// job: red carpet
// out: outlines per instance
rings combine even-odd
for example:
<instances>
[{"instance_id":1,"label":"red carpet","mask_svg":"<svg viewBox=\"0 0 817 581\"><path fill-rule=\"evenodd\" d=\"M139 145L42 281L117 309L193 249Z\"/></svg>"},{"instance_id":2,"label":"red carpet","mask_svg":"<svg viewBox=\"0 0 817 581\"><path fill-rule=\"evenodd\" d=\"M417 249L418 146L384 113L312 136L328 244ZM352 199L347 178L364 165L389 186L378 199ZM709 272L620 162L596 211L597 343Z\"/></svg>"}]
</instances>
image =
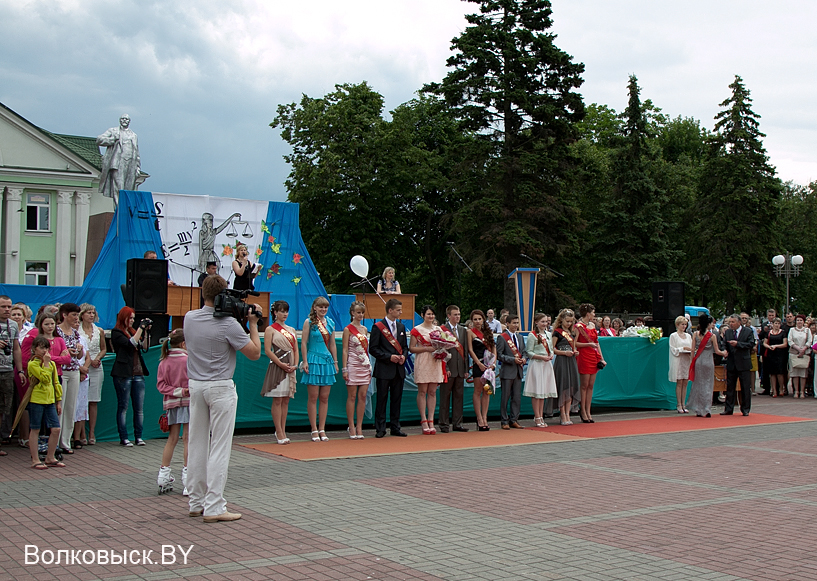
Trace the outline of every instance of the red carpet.
<instances>
[{"instance_id":1,"label":"red carpet","mask_svg":"<svg viewBox=\"0 0 817 581\"><path fill-rule=\"evenodd\" d=\"M580 439L582 437L559 434L547 429L541 430L509 430L493 429L488 432L471 431L466 433L454 432L446 434L438 433L432 436L422 435L411 435L407 437L387 436L381 439L368 435L362 440L352 440L348 438L334 438L327 442L298 441L285 445L270 443L240 444L245 447L302 461L429 452L501 446L509 446L560 442Z\"/></svg>"},{"instance_id":2,"label":"red carpet","mask_svg":"<svg viewBox=\"0 0 817 581\"><path fill-rule=\"evenodd\" d=\"M592 424L583 424L578 416L572 416L573 426L562 426L557 423L549 424L548 428L527 428L531 430L551 432L582 438L602 438L712 429L729 428L780 423L816 421L808 418L791 417L753 413L745 417L738 412L731 416L714 415L710 418L701 418L691 414L687 414L656 418L612 421L598 420Z\"/></svg>"}]
</instances>

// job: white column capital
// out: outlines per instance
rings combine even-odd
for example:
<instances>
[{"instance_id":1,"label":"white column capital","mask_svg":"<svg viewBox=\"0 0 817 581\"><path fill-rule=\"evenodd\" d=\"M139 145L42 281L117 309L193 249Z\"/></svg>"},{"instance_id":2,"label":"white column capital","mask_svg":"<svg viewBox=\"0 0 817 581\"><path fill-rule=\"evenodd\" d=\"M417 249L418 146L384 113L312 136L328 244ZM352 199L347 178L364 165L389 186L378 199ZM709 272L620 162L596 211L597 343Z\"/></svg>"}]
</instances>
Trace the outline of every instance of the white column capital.
<instances>
[{"instance_id":1,"label":"white column capital","mask_svg":"<svg viewBox=\"0 0 817 581\"><path fill-rule=\"evenodd\" d=\"M7 192L6 197L7 201L12 201L16 202L22 200L23 188L14 188L6 187Z\"/></svg>"},{"instance_id":2,"label":"white column capital","mask_svg":"<svg viewBox=\"0 0 817 581\"><path fill-rule=\"evenodd\" d=\"M71 204L73 200L74 191L66 191L62 190L57 192L58 194L58 204Z\"/></svg>"},{"instance_id":3,"label":"white column capital","mask_svg":"<svg viewBox=\"0 0 817 581\"><path fill-rule=\"evenodd\" d=\"M89 205L92 196L91 192L77 191L76 194L76 205Z\"/></svg>"}]
</instances>

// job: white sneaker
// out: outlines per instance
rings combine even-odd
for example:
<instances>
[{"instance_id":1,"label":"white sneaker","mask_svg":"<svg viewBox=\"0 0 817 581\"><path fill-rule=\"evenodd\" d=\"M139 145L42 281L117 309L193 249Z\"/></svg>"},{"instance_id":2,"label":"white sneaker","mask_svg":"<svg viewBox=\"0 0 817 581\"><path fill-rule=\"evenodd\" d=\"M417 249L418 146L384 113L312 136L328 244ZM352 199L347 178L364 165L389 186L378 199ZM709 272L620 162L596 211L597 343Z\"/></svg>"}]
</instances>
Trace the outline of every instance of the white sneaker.
<instances>
[{"instance_id":1,"label":"white sneaker","mask_svg":"<svg viewBox=\"0 0 817 581\"><path fill-rule=\"evenodd\" d=\"M130 441L126 439L126 440L120 442L120 445L124 447L133 447L133 443Z\"/></svg>"}]
</instances>

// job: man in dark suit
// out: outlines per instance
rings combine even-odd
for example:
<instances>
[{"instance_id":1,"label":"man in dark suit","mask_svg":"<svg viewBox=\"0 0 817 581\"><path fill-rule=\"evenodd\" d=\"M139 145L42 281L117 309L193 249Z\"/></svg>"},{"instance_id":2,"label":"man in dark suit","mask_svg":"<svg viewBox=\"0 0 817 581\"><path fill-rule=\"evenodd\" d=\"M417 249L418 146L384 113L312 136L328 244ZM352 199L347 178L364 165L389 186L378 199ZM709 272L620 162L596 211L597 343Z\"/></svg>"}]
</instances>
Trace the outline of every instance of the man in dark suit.
<instances>
[{"instance_id":1,"label":"man in dark suit","mask_svg":"<svg viewBox=\"0 0 817 581\"><path fill-rule=\"evenodd\" d=\"M440 432L449 433L449 412L451 412L453 427L454 431L468 432L468 428L462 425L463 419L464 382L468 372L467 329L459 324L461 313L459 308L455 305L449 305L446 310L448 322L443 327L458 339L458 345L449 349L452 357L446 362L447 382L440 384L440 399L439 418ZM453 399L453 410L450 409L450 404Z\"/></svg>"},{"instance_id":2,"label":"man in dark suit","mask_svg":"<svg viewBox=\"0 0 817 581\"><path fill-rule=\"evenodd\" d=\"M386 400L390 397L390 434L396 436L407 436L401 429L399 421L405 372L404 366L408 345L404 325L398 321L402 311L402 302L393 298L387 301L385 305L387 316L373 326L369 341L369 352L376 360L373 372L376 382L377 395L375 417L376 438L383 438L386 433Z\"/></svg>"},{"instance_id":3,"label":"man in dark suit","mask_svg":"<svg viewBox=\"0 0 817 581\"><path fill-rule=\"evenodd\" d=\"M501 394L501 429L521 428L518 422L521 405L522 382L524 366L527 361L527 354L524 339L517 331L519 326L519 317L515 315L509 315L506 322L507 330L498 336L496 341L497 357L502 363L500 372ZM508 403L510 399L510 415L508 411Z\"/></svg>"},{"instance_id":4,"label":"man in dark suit","mask_svg":"<svg viewBox=\"0 0 817 581\"><path fill-rule=\"evenodd\" d=\"M735 402L737 381L740 380L741 388L741 399L740 408L743 415L748 416L750 411L752 390L751 381L751 353L755 343L754 334L750 328L742 326L738 315L734 314L728 318L729 328L726 332L725 339L727 355L726 361L727 373L727 387L725 409L720 415L732 415Z\"/></svg>"},{"instance_id":5,"label":"man in dark suit","mask_svg":"<svg viewBox=\"0 0 817 581\"><path fill-rule=\"evenodd\" d=\"M198 286L202 287L205 279L209 276L217 274L219 264L216 262L208 262L207 265L206 272L200 274L198 278ZM204 307L204 301L203 296L200 299L200 308Z\"/></svg>"}]
</instances>

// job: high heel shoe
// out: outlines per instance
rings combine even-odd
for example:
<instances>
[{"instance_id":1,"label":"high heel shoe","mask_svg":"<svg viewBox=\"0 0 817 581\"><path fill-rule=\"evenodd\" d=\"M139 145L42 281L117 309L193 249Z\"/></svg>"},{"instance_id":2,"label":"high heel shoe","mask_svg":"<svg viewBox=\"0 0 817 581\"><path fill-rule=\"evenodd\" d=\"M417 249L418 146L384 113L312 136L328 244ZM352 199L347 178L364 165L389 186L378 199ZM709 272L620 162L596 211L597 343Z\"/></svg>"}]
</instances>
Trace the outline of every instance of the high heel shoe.
<instances>
[{"instance_id":1,"label":"high heel shoe","mask_svg":"<svg viewBox=\"0 0 817 581\"><path fill-rule=\"evenodd\" d=\"M312 431L311 434L311 438L313 442L320 442L319 431Z\"/></svg>"},{"instance_id":2,"label":"high heel shoe","mask_svg":"<svg viewBox=\"0 0 817 581\"><path fill-rule=\"evenodd\" d=\"M320 440L323 441L329 441L329 439L326 434L324 430L320 430L319 432Z\"/></svg>"},{"instance_id":3,"label":"high heel shoe","mask_svg":"<svg viewBox=\"0 0 817 581\"><path fill-rule=\"evenodd\" d=\"M429 431L431 435L435 435L436 434L436 430L434 426L434 422L433 419L432 419L427 422L428 424Z\"/></svg>"},{"instance_id":4,"label":"high heel shoe","mask_svg":"<svg viewBox=\"0 0 817 581\"><path fill-rule=\"evenodd\" d=\"M346 431L349 436L350 439L356 440L357 438L356 434L349 428L347 427Z\"/></svg>"},{"instance_id":5,"label":"high heel shoe","mask_svg":"<svg viewBox=\"0 0 817 581\"><path fill-rule=\"evenodd\" d=\"M425 435L431 435L431 431L429 430L427 426L428 422L426 421L421 421L422 434Z\"/></svg>"}]
</instances>

